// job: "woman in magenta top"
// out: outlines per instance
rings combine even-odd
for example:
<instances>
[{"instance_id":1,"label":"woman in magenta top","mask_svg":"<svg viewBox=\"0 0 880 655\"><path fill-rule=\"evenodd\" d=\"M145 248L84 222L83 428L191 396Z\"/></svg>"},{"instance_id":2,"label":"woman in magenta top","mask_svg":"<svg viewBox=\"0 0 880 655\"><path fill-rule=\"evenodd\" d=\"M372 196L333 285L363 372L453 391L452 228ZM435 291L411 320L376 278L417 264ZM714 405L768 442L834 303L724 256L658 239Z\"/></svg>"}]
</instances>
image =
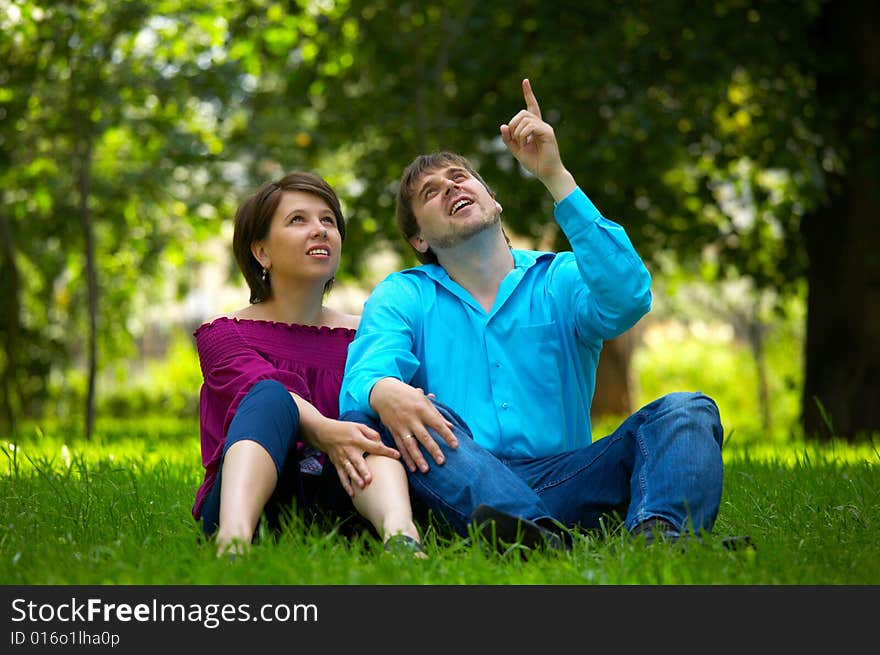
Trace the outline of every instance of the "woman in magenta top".
<instances>
[{"instance_id":1,"label":"woman in magenta top","mask_svg":"<svg viewBox=\"0 0 880 655\"><path fill-rule=\"evenodd\" d=\"M321 177L306 173L293 173L265 185L242 203L235 215L233 251L250 289L250 304L246 308L203 324L194 332L204 381L200 394L200 428L204 480L197 492L192 515L201 521L205 534L215 539L220 553L248 546L263 514L272 530L280 528L286 512L301 510L311 517L320 513L342 516L354 507L370 521L387 546L392 538L420 553L419 535L412 519L406 476L397 451L384 445L376 431L359 423L337 420L339 392L348 348L360 318L339 312L323 305L339 265L345 225L337 195Z\"/></svg>"}]
</instances>

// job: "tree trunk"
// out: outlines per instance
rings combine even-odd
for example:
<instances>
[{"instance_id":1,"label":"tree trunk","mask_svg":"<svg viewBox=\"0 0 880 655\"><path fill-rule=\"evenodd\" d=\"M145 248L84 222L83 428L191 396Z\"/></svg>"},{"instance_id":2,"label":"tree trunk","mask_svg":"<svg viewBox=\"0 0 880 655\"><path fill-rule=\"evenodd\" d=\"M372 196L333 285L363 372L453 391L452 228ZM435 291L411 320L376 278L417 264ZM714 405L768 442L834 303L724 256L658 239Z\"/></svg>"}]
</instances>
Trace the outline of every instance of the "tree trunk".
<instances>
[{"instance_id":1,"label":"tree trunk","mask_svg":"<svg viewBox=\"0 0 880 655\"><path fill-rule=\"evenodd\" d=\"M642 324L640 323L618 337L604 343L597 371L596 388L591 409L591 418L594 420L602 416L627 417L634 411L634 384L631 373L632 356L642 336Z\"/></svg>"},{"instance_id":2,"label":"tree trunk","mask_svg":"<svg viewBox=\"0 0 880 655\"><path fill-rule=\"evenodd\" d=\"M81 207L81 217L85 233L86 257L86 266L88 297L89 326L87 351L88 361L88 387L86 405L85 439L90 439L93 433L95 414L96 379L97 361L97 330L98 296L94 230L92 215L89 206L89 201L91 181L91 164L92 152L91 135L87 134L84 155L81 165L80 187Z\"/></svg>"},{"instance_id":3,"label":"tree trunk","mask_svg":"<svg viewBox=\"0 0 880 655\"><path fill-rule=\"evenodd\" d=\"M804 389L802 400L802 423L806 437L823 440L837 437L852 441L863 434L880 431L880 220L880 191L880 144L877 118L880 113L880 43L873 32L880 19L880 11L875 3L825 3L818 24L816 52L839 53L840 60L831 62L818 76L817 92L822 116L828 119L827 139L841 155L842 171L829 176L827 202L803 221L803 232L809 259Z\"/></svg>"},{"instance_id":4,"label":"tree trunk","mask_svg":"<svg viewBox=\"0 0 880 655\"><path fill-rule=\"evenodd\" d=\"M769 435L772 431L772 414L770 398L769 379L767 371L767 364L765 352L765 335L766 327L759 316L757 310L753 308L752 316L748 320L747 330L749 347L755 362L758 386L758 404L761 415L762 427L765 434Z\"/></svg>"},{"instance_id":5,"label":"tree trunk","mask_svg":"<svg viewBox=\"0 0 880 655\"><path fill-rule=\"evenodd\" d=\"M81 96L77 83L78 79L76 64L71 62L71 103L74 132L74 150L78 160L74 164L77 175L76 185L78 190L80 218L85 240L85 264L88 310L88 328L86 354L87 358L87 394L86 398L84 435L86 440L90 440L94 429L97 361L97 336L98 292L95 248L94 223L90 205L93 146L94 137L91 119L91 95ZM92 89L95 87L87 84L83 88Z\"/></svg>"},{"instance_id":6,"label":"tree trunk","mask_svg":"<svg viewBox=\"0 0 880 655\"><path fill-rule=\"evenodd\" d=\"M20 277L15 258L15 248L12 234L7 217L0 212L0 242L2 242L2 259L0 259L0 278L2 282L0 293L4 299L3 324L2 330L5 355L2 372L0 376L0 387L3 395L0 425L11 434L16 434L16 407L21 407L21 398L16 382L16 375L19 345L18 338L20 319Z\"/></svg>"}]
</instances>

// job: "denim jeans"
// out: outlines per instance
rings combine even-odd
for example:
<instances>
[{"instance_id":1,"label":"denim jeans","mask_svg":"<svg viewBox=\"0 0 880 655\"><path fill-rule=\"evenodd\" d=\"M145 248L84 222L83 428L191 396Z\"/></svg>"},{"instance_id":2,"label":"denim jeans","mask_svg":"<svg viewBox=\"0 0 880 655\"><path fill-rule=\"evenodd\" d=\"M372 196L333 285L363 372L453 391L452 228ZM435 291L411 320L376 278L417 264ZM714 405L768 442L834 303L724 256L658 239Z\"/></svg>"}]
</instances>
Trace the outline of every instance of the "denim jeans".
<instances>
[{"instance_id":1,"label":"denim jeans","mask_svg":"<svg viewBox=\"0 0 880 655\"><path fill-rule=\"evenodd\" d=\"M711 531L719 510L723 473L721 450L723 431L716 402L701 393L680 393L665 395L631 415L613 433L581 448L545 457L508 459L499 458L475 443L465 422L451 409L435 401L435 405L450 422L459 441L458 449L451 450L437 434L429 430L446 456L446 463L438 466L423 447L422 451L431 469L426 473L408 473L411 493L433 511L443 516L459 534L466 535L470 514L483 503L519 517L539 522L549 518L570 527L597 528L602 517L620 516L628 530L651 517L663 517L682 530ZM365 422L378 430L387 446L396 447L388 431L364 414L349 412L341 419Z\"/></svg>"}]
</instances>

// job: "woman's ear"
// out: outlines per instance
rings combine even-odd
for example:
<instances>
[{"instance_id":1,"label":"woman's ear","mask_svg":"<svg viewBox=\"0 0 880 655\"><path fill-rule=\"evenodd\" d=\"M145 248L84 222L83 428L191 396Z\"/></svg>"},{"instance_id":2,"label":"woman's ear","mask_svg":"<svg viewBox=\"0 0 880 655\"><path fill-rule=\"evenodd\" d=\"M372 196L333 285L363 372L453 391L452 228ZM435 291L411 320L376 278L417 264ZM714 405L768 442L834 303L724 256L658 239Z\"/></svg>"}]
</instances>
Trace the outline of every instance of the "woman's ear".
<instances>
[{"instance_id":1,"label":"woman's ear","mask_svg":"<svg viewBox=\"0 0 880 655\"><path fill-rule=\"evenodd\" d=\"M267 270L271 268L271 259L264 245L263 241L254 241L251 245L251 250L253 255L263 268Z\"/></svg>"}]
</instances>

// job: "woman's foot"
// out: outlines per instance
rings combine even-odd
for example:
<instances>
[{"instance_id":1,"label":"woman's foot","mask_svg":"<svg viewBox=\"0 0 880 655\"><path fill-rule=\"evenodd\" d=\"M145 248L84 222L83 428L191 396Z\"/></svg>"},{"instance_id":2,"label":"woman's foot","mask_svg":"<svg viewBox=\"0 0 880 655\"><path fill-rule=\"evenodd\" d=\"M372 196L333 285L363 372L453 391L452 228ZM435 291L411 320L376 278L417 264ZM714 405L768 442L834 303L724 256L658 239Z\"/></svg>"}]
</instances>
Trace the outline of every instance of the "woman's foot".
<instances>
[{"instance_id":1,"label":"woman's foot","mask_svg":"<svg viewBox=\"0 0 880 655\"><path fill-rule=\"evenodd\" d=\"M384 543L384 550L395 555L404 554L410 554L415 557L421 559L427 559L428 556L420 542L416 539L408 535L401 533L390 536Z\"/></svg>"},{"instance_id":2,"label":"woman's foot","mask_svg":"<svg viewBox=\"0 0 880 655\"><path fill-rule=\"evenodd\" d=\"M218 557L222 557L226 556L233 558L238 555L242 555L249 551L251 545L250 541L239 537L227 537L218 533L215 542Z\"/></svg>"}]
</instances>

